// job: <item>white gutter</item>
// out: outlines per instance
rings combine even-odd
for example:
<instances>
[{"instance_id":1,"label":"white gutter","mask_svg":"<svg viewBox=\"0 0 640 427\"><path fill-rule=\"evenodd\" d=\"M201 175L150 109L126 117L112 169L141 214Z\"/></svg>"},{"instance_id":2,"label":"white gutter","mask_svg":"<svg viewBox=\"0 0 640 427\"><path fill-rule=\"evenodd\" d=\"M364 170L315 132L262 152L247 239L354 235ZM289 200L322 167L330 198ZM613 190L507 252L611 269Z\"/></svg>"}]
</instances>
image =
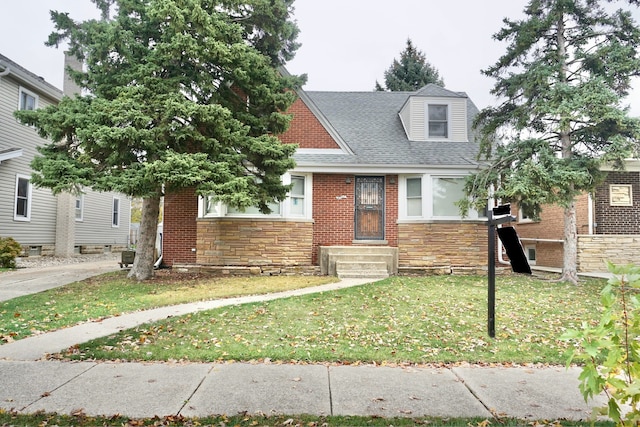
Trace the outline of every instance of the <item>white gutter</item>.
<instances>
[{"instance_id":1,"label":"white gutter","mask_svg":"<svg viewBox=\"0 0 640 427\"><path fill-rule=\"evenodd\" d=\"M62 99L62 93L56 88L50 85L43 79L27 73L19 68L13 69L4 61L0 60L0 67L4 68L2 72L0 72L0 77L11 74L13 78L38 90L54 100L58 100Z\"/></svg>"}]
</instances>

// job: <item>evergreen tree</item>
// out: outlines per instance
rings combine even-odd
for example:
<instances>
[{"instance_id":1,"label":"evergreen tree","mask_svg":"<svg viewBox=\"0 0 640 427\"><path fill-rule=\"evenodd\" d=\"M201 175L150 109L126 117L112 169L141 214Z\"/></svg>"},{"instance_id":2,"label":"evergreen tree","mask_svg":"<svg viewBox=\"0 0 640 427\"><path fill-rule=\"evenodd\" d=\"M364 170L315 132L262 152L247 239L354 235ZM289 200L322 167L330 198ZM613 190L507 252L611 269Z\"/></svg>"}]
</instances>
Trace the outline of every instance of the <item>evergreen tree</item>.
<instances>
[{"instance_id":1,"label":"evergreen tree","mask_svg":"<svg viewBox=\"0 0 640 427\"><path fill-rule=\"evenodd\" d=\"M292 57L296 49L297 26L290 20L292 0L92 0L101 11L103 19L75 22L65 13L51 12L55 28L48 41L49 46L67 40L70 52L84 61L87 70L73 72L74 79L87 91L87 95L63 99L58 105L35 111L15 113L21 121L35 126L40 134L53 142L40 148L41 155L33 161L33 182L57 192L72 191L82 186L105 191L116 191L143 199L141 225L136 258L129 276L141 281L153 275L153 255L161 195L193 187L200 194L215 194L219 200L236 207L257 206L266 213L269 203L286 197L288 187L281 184L281 175L295 165L291 157L297 147L283 144L274 136L288 127L289 116L283 114L296 98L292 90L302 84L302 79L278 74L277 67Z\"/></svg>"},{"instance_id":2,"label":"evergreen tree","mask_svg":"<svg viewBox=\"0 0 640 427\"><path fill-rule=\"evenodd\" d=\"M640 121L629 116L621 101L629 90L630 77L639 73L640 65L637 49L640 38L640 32L629 13L622 10L607 14L597 0L530 0L524 11L525 19L518 21L505 19L503 28L493 38L508 42L505 55L483 73L496 80L492 93L502 100L498 106L484 109L477 117L475 124L481 135L481 157L488 162L488 167L472 176L467 183L467 190L475 199L475 205L480 205L489 197L488 189L493 188L495 198L517 202L531 216L537 216L541 204L555 204L564 207L564 263L562 279L577 283L577 236L575 199L577 195L593 191L605 179L601 167L605 162L622 169L625 159L637 154Z\"/></svg>"},{"instance_id":3,"label":"evergreen tree","mask_svg":"<svg viewBox=\"0 0 640 427\"><path fill-rule=\"evenodd\" d=\"M424 53L414 47L412 41L408 38L406 49L400 53L400 60L394 59L393 63L384 73L386 89L390 91L415 91L430 83L444 87L444 82L435 68L427 62ZM376 80L375 90L380 91L385 90Z\"/></svg>"}]
</instances>

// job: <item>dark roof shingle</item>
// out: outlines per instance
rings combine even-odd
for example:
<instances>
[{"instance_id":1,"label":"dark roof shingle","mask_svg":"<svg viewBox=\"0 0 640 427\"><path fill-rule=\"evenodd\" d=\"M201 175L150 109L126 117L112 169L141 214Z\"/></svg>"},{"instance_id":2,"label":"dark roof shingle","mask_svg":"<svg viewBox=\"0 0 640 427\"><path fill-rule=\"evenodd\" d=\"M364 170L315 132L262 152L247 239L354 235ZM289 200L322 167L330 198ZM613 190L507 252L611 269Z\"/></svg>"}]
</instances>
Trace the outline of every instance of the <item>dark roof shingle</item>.
<instances>
[{"instance_id":1,"label":"dark roof shingle","mask_svg":"<svg viewBox=\"0 0 640 427\"><path fill-rule=\"evenodd\" d=\"M313 105L329 124L346 145L353 151L353 155L344 155L321 153L314 154L308 149L296 154L296 160L300 163L317 163L343 165L347 164L360 165L401 166L444 166L473 167L479 163L475 160L478 150L478 145L473 139L471 124L478 111L476 107L466 94L447 90L436 85L428 85L416 92L321 92L313 91L305 92L306 97L312 101ZM468 130L470 141L410 141L406 134L398 113L411 96L467 98Z\"/></svg>"}]
</instances>

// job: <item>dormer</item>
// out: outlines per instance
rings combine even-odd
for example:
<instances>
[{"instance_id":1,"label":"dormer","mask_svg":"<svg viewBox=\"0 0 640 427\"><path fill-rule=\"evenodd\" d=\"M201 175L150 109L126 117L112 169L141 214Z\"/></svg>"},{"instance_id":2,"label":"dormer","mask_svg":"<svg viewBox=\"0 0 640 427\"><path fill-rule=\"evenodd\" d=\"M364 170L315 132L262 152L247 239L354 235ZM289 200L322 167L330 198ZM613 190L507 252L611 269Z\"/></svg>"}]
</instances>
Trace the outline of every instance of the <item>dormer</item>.
<instances>
[{"instance_id":1,"label":"dormer","mask_svg":"<svg viewBox=\"0 0 640 427\"><path fill-rule=\"evenodd\" d=\"M468 132L467 95L463 93L452 92L434 84L429 84L411 95L401 109L399 113L407 138L411 141L442 141L469 142Z\"/></svg>"}]
</instances>

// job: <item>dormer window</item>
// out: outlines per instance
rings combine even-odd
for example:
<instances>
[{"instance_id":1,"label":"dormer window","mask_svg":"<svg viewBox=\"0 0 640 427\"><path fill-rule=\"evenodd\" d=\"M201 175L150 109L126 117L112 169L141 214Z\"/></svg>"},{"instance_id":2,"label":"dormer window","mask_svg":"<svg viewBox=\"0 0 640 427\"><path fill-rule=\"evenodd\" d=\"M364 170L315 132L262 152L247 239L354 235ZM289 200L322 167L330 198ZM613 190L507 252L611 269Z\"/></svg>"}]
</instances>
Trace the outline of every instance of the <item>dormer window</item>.
<instances>
[{"instance_id":1,"label":"dormer window","mask_svg":"<svg viewBox=\"0 0 640 427\"><path fill-rule=\"evenodd\" d=\"M444 104L428 104L427 112L428 132L428 139L449 139L449 118L448 105Z\"/></svg>"},{"instance_id":2,"label":"dormer window","mask_svg":"<svg viewBox=\"0 0 640 427\"><path fill-rule=\"evenodd\" d=\"M413 141L446 142L452 141L459 142L469 142L468 128L470 127L467 109L472 105L465 95L449 91L428 84L425 90L410 97L398 113L408 140ZM438 93L431 94L434 90Z\"/></svg>"}]
</instances>

